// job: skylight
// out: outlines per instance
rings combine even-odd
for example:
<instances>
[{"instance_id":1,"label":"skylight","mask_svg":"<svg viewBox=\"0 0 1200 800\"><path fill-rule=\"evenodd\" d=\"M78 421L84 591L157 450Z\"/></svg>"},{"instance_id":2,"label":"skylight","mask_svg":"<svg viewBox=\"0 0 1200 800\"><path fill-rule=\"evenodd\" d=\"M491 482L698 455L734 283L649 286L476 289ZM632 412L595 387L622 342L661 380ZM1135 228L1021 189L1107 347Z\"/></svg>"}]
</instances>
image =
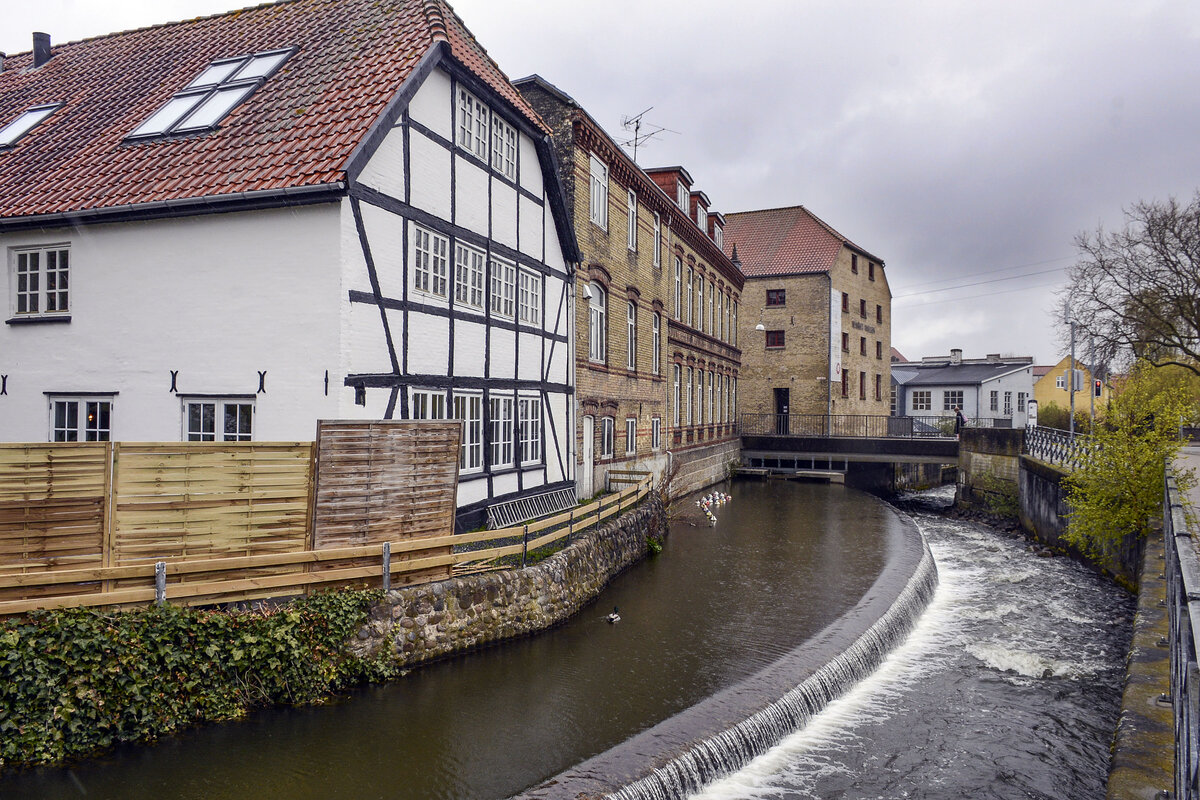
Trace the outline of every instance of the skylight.
<instances>
[{"instance_id":1,"label":"skylight","mask_svg":"<svg viewBox=\"0 0 1200 800\"><path fill-rule=\"evenodd\" d=\"M0 148L11 147L22 137L55 111L62 106L62 102L29 108L15 119L0 129Z\"/></svg>"},{"instance_id":2,"label":"skylight","mask_svg":"<svg viewBox=\"0 0 1200 800\"><path fill-rule=\"evenodd\" d=\"M181 91L177 93L132 132L127 138L145 138L210 130L270 77L295 50L286 49L215 61L209 65Z\"/></svg>"}]
</instances>

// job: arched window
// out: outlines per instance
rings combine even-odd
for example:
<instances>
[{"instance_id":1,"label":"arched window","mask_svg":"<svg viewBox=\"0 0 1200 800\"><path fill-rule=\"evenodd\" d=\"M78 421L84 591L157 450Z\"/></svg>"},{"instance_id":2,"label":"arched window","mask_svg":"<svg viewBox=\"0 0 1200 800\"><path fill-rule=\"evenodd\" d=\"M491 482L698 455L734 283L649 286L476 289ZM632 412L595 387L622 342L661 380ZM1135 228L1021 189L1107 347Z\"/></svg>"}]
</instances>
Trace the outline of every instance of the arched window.
<instances>
[{"instance_id":1,"label":"arched window","mask_svg":"<svg viewBox=\"0 0 1200 800\"><path fill-rule=\"evenodd\" d=\"M607 328L606 313L606 293L604 287L596 282L590 282L589 286L591 295L589 299L589 359L594 362L601 363L606 362L606 332Z\"/></svg>"}]
</instances>

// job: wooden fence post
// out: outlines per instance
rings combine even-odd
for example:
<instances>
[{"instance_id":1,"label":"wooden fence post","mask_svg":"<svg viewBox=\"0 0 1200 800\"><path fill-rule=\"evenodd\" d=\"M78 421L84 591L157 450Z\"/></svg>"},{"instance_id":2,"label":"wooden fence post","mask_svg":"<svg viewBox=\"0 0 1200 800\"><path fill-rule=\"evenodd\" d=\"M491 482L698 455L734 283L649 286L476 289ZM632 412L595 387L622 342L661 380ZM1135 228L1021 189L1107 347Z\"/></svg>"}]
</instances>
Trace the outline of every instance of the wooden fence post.
<instances>
[{"instance_id":1,"label":"wooden fence post","mask_svg":"<svg viewBox=\"0 0 1200 800\"><path fill-rule=\"evenodd\" d=\"M528 548L528 523L525 523L523 527L523 547L521 563L521 568L525 568L526 564ZM570 533L569 532L568 538L569 540Z\"/></svg>"},{"instance_id":2,"label":"wooden fence post","mask_svg":"<svg viewBox=\"0 0 1200 800\"><path fill-rule=\"evenodd\" d=\"M157 605L161 605L165 603L166 597L166 561L157 561L155 564L155 601Z\"/></svg>"},{"instance_id":3,"label":"wooden fence post","mask_svg":"<svg viewBox=\"0 0 1200 800\"><path fill-rule=\"evenodd\" d=\"M383 572L382 579L382 588L384 593L389 592L391 587L391 542L383 542L382 567Z\"/></svg>"}]
</instances>

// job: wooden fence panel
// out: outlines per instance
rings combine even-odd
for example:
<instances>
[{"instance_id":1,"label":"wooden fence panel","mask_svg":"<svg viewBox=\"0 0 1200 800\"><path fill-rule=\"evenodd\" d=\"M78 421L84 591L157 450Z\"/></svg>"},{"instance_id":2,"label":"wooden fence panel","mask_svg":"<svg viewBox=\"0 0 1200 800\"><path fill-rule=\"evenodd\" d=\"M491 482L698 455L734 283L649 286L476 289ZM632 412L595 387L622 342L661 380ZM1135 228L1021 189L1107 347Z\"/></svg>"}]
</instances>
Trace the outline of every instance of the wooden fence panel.
<instances>
[{"instance_id":1,"label":"wooden fence panel","mask_svg":"<svg viewBox=\"0 0 1200 800\"><path fill-rule=\"evenodd\" d=\"M452 421L321 421L317 427L317 469L311 546L313 550L390 542L402 542L452 534L455 517L461 423ZM449 564L405 573L397 583L414 583L450 577L451 569ZM393 557L397 560L416 560L450 554L448 546L404 552Z\"/></svg>"},{"instance_id":2,"label":"wooden fence panel","mask_svg":"<svg viewBox=\"0 0 1200 800\"><path fill-rule=\"evenodd\" d=\"M120 566L161 560L168 561L249 556L300 551L306 548L313 447L308 443L223 442L219 443L121 443L115 445L113 477L115 504L113 515L110 564ZM285 574L302 571L300 566L282 566L269 569L267 574ZM187 582L183 575L168 582ZM243 577L237 572L226 575L231 579Z\"/></svg>"},{"instance_id":3,"label":"wooden fence panel","mask_svg":"<svg viewBox=\"0 0 1200 800\"><path fill-rule=\"evenodd\" d=\"M111 447L105 443L0 444L0 575L55 571L102 566L107 470ZM0 588L0 598L96 591L97 582L77 586L24 590Z\"/></svg>"}]
</instances>

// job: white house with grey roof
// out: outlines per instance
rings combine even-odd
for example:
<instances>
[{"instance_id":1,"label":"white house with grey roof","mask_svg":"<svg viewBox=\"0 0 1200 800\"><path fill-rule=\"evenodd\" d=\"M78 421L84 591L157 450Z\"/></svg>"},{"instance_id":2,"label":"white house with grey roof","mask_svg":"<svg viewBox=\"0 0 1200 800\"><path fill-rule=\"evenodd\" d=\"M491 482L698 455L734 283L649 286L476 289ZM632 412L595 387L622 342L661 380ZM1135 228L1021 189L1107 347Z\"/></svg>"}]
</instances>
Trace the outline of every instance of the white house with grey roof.
<instances>
[{"instance_id":1,"label":"white house with grey roof","mask_svg":"<svg viewBox=\"0 0 1200 800\"><path fill-rule=\"evenodd\" d=\"M980 359L963 359L961 349L953 349L948 356L925 357L919 362L896 362L891 365L896 415L913 417L952 417L956 407L961 407L965 416L974 423L995 427L1025 427L1029 402L1033 397L1033 357L1002 357L998 354L990 354Z\"/></svg>"}]
</instances>

